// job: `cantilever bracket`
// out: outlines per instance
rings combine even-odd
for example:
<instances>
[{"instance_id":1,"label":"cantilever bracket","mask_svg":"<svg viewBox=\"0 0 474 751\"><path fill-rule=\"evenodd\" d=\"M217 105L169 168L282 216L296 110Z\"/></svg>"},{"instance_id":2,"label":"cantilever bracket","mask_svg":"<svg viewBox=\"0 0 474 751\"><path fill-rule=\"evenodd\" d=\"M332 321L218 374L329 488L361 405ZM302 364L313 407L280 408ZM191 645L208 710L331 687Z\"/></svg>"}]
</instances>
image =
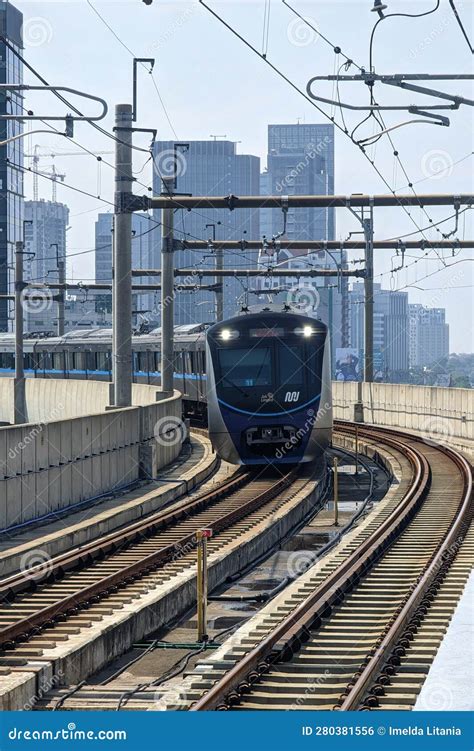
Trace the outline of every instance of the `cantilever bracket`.
<instances>
[{"instance_id":1,"label":"cantilever bracket","mask_svg":"<svg viewBox=\"0 0 474 751\"><path fill-rule=\"evenodd\" d=\"M46 120L56 121L60 120L73 121L99 121L105 118L108 112L108 106L105 100L101 98L69 87L38 85L14 84L6 83L0 85L0 92L5 91L40 91L65 92L75 94L81 97L97 102L102 105L102 112L98 115L94 116L74 115L69 114L60 116L55 116L43 115L39 116L35 115L30 111L25 115L4 114L0 115L0 119L7 120L16 120L20 119L25 121Z\"/></svg>"},{"instance_id":2,"label":"cantilever bracket","mask_svg":"<svg viewBox=\"0 0 474 751\"><path fill-rule=\"evenodd\" d=\"M420 86L407 82L411 80L421 81L426 80L474 80L474 74L463 74L459 75L445 74L434 75L426 74L407 74L379 75L373 72L362 71L361 75L344 75L314 76L308 81L306 92L311 99L338 107L355 111L406 111L428 117L437 117L428 114L428 111L445 110L457 110L461 105L474 106L474 100L423 86ZM317 95L312 91L313 84L317 81L362 82L371 87L377 82L430 96L450 102L449 104L395 105L381 105L375 104L355 105ZM437 116L443 125L449 125L449 119Z\"/></svg>"}]
</instances>

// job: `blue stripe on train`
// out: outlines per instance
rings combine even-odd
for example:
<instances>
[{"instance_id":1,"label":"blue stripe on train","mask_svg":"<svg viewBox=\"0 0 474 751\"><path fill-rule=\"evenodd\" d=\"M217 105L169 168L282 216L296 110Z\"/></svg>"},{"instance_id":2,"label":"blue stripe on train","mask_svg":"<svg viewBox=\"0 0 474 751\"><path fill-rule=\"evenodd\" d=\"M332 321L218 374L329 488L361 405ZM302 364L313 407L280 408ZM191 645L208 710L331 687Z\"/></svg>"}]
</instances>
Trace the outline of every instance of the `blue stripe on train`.
<instances>
[{"instance_id":1,"label":"blue stripe on train","mask_svg":"<svg viewBox=\"0 0 474 751\"><path fill-rule=\"evenodd\" d=\"M218 398L218 402L229 410L245 415L249 415L253 417L276 417L298 412L312 405L320 399L321 394L319 394L309 401L303 404L293 408L279 412L266 413L258 411L251 412L253 411L244 410L229 404L223 400Z\"/></svg>"},{"instance_id":2,"label":"blue stripe on train","mask_svg":"<svg viewBox=\"0 0 474 751\"><path fill-rule=\"evenodd\" d=\"M25 369L25 373L52 374L64 375L65 372L68 374L100 375L111 376L111 371L92 370L82 370L76 369L65 371L61 369ZM207 378L206 374L190 374L174 373L174 380L181 380L184 378L186 380L206 380ZM134 371L133 375L147 377L147 376L161 378L161 372ZM0 368L0 372L5 373L15 373L14 369L10 368Z\"/></svg>"}]
</instances>

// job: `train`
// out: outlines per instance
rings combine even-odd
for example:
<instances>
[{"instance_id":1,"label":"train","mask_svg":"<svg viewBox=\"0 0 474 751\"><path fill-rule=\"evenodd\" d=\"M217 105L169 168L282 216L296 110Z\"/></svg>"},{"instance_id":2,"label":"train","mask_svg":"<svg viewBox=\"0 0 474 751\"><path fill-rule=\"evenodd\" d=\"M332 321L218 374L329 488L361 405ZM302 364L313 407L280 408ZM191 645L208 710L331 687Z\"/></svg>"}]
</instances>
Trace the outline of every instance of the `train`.
<instances>
[{"instance_id":1,"label":"train","mask_svg":"<svg viewBox=\"0 0 474 751\"><path fill-rule=\"evenodd\" d=\"M112 381L112 333L110 328L93 328L85 330L76 330L65 333L62 337L46 335L24 335L24 365L26 377L60 378L86 380ZM182 393L184 414L204 421L206 413L206 387L205 332L210 324L188 324L174 327L174 387ZM136 334L132 337L132 370L134 382L159 386L161 382L161 328L155 328L146 333ZM14 376L14 334L0 333L0 376Z\"/></svg>"},{"instance_id":2,"label":"train","mask_svg":"<svg viewBox=\"0 0 474 751\"><path fill-rule=\"evenodd\" d=\"M330 342L326 324L283 306L274 305L250 308L244 313L210 327L206 333L207 387L207 407L209 435L216 452L229 462L248 466L270 464L297 464L310 462L322 456L331 439L332 412L330 361Z\"/></svg>"},{"instance_id":3,"label":"train","mask_svg":"<svg viewBox=\"0 0 474 751\"><path fill-rule=\"evenodd\" d=\"M212 446L221 458L234 464L257 466L272 464L297 464L313 461L322 456L332 438L332 413L329 333L324 323L288 307L268 304L246 309L237 316L219 324L191 324L174 327L174 387L182 393L184 415L207 423ZM63 337L26 335L24 342L24 364L26 377L73 378L112 381L112 336L110 328L68 332ZM132 368L134 382L160 386L161 373L161 329L156 329L132 336L133 363ZM14 335L0 333L0 376L14 376Z\"/></svg>"}]
</instances>

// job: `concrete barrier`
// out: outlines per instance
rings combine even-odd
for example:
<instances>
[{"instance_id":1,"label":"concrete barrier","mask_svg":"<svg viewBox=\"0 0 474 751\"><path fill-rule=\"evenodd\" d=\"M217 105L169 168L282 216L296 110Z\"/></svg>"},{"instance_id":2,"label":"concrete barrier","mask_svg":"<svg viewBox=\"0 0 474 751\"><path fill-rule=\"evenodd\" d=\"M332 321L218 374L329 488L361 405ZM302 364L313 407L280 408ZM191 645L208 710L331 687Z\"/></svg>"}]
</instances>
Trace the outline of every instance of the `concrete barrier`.
<instances>
[{"instance_id":1,"label":"concrete barrier","mask_svg":"<svg viewBox=\"0 0 474 751\"><path fill-rule=\"evenodd\" d=\"M419 433L427 439L456 446L462 450L472 451L474 439L474 390L466 389L377 383L333 382L333 393L334 416L339 419L354 420L354 406L358 400L358 389L361 385L361 394L364 411L364 422L403 428Z\"/></svg>"},{"instance_id":2,"label":"concrete barrier","mask_svg":"<svg viewBox=\"0 0 474 751\"><path fill-rule=\"evenodd\" d=\"M37 379L27 382L27 409L30 422L25 425L0 427L0 531L34 521L131 484L139 479L153 478L159 470L178 456L184 437L181 419L181 397L179 393L161 401L156 402L156 388L142 385L134 386L134 407L106 411L108 400L108 383ZM7 400L13 392L6 379L0 379L1 398ZM2 403L5 410L12 406Z\"/></svg>"}]
</instances>

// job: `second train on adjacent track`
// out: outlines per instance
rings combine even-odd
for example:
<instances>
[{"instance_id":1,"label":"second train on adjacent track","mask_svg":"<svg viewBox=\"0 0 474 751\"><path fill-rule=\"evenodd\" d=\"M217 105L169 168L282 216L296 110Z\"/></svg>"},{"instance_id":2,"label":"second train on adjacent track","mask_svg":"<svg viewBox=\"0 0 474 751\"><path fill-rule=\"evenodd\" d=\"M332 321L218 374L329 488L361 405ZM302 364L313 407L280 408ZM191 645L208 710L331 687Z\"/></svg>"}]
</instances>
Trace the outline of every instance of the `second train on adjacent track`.
<instances>
[{"instance_id":1,"label":"second train on adjacent track","mask_svg":"<svg viewBox=\"0 0 474 751\"><path fill-rule=\"evenodd\" d=\"M290 464L312 461L320 457L331 440L332 414L329 332L323 323L284 306L268 305L249 310L225 322L209 326L202 324L176 327L174 335L174 387L183 394L184 415L204 420L207 414L211 441L218 454L228 461L247 465ZM111 329L91 329L66 333L63 337L25 337L25 367L26 377L112 380ZM133 336L133 380L138 383L161 385L161 331L157 330ZM14 338L12 334L0 334L0 376L14 376Z\"/></svg>"}]
</instances>

